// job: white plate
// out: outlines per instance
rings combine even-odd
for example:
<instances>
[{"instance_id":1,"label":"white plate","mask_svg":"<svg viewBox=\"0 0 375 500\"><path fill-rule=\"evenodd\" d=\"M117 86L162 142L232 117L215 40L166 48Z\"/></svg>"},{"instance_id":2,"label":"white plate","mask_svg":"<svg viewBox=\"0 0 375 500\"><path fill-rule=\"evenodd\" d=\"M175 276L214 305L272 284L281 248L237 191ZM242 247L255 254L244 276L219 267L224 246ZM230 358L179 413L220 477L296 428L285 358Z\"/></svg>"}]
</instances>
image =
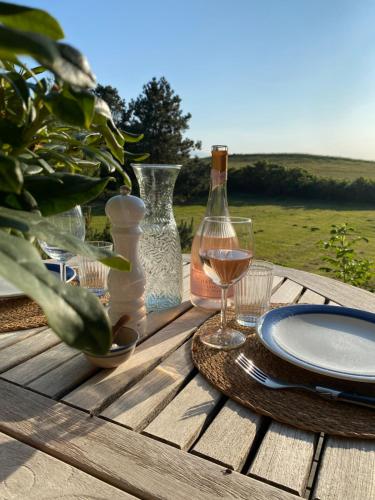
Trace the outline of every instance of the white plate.
<instances>
[{"instance_id":1,"label":"white plate","mask_svg":"<svg viewBox=\"0 0 375 500\"><path fill-rule=\"evenodd\" d=\"M375 382L375 314L360 310L333 306L305 305L298 305L285 307L273 310L267 313L260 319L257 330L258 335L261 341L271 352L289 362L311 371L338 378L366 382Z\"/></svg>"},{"instance_id":2,"label":"white plate","mask_svg":"<svg viewBox=\"0 0 375 500\"><path fill-rule=\"evenodd\" d=\"M25 295L25 293L17 288L6 280L0 276L0 298L10 298L21 297ZM60 276L59 271L59 264L47 262L45 264L48 270L53 273L58 277ZM76 273L73 268L67 266L66 269L67 283L74 279Z\"/></svg>"}]
</instances>

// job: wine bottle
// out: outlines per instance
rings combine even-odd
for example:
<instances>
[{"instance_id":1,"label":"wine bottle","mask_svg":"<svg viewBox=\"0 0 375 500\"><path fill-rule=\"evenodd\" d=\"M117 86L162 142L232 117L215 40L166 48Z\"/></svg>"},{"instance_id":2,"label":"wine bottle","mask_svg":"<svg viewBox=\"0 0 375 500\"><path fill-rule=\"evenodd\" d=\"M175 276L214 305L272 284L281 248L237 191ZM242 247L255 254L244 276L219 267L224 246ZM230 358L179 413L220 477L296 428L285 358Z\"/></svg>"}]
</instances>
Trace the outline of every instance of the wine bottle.
<instances>
[{"instance_id":1,"label":"wine bottle","mask_svg":"<svg viewBox=\"0 0 375 500\"><path fill-rule=\"evenodd\" d=\"M191 254L191 263L190 282L191 300L192 304L203 309L214 310L220 309L221 305L221 291L219 287L213 283L209 277L204 273L199 253L202 224L201 223L193 239ZM211 168L210 189L205 216L229 216L227 197L228 146L214 145L211 150ZM229 248L233 248L233 239L235 236L234 230L232 234L223 235L219 238L211 238L210 245L212 249L217 248L222 249Z\"/></svg>"}]
</instances>

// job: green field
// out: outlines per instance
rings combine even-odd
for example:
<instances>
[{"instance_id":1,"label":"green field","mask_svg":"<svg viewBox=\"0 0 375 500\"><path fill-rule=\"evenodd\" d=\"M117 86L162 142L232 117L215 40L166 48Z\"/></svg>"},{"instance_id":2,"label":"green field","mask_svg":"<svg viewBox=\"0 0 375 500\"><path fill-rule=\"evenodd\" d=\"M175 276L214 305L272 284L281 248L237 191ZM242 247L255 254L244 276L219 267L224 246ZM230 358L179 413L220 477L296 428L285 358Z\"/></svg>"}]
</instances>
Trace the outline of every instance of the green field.
<instances>
[{"instance_id":1,"label":"green field","mask_svg":"<svg viewBox=\"0 0 375 500\"><path fill-rule=\"evenodd\" d=\"M344 179L353 180L359 177L362 177L375 180L375 161L369 161L336 157L301 154L235 154L229 156L229 168L239 168L262 160L291 168L295 167L299 167L308 171L318 176L329 177L337 179Z\"/></svg>"},{"instance_id":2,"label":"green field","mask_svg":"<svg viewBox=\"0 0 375 500\"><path fill-rule=\"evenodd\" d=\"M256 257L272 261L277 264L293 267L317 273L319 267L322 263L319 256L320 252L316 245L316 241L329 238L330 224L340 224L346 222L352 225L360 235L366 236L370 242L358 244L359 254L373 260L375 256L375 211L373 207L367 206L331 204L320 202L278 201L267 199L250 197L230 200L230 209L231 215L248 216L252 218L254 222L256 249ZM174 209L177 222L183 219L189 221L193 218L195 229L204 215L206 201L196 204L180 206L176 205ZM97 228L104 226L105 216L94 216L94 223ZM375 284L375 276L372 284Z\"/></svg>"}]
</instances>

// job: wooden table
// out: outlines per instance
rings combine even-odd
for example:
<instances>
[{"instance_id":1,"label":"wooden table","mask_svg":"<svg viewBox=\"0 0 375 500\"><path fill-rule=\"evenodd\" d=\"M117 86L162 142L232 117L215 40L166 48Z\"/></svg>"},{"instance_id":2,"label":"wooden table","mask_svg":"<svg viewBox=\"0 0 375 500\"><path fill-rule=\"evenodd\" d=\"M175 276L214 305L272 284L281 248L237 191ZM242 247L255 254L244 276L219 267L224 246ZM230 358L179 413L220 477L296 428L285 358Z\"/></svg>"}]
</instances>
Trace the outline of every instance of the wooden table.
<instances>
[{"instance_id":1,"label":"wooden table","mask_svg":"<svg viewBox=\"0 0 375 500\"><path fill-rule=\"evenodd\" d=\"M184 264L185 301L175 309L149 316L146 335L129 362L114 370L99 370L91 366L83 355L65 345L47 328L0 334L0 499L81 498L123 499L136 497L178 500L233 498L266 500L302 497L316 499L375 499L375 442L336 438L298 430L257 415L229 400L209 385L193 366L190 354L191 338L194 332L211 314L192 308L188 298L189 264ZM340 304L375 311L375 295L323 277L291 269L277 267L273 285L273 303L289 303Z\"/></svg>"}]
</instances>

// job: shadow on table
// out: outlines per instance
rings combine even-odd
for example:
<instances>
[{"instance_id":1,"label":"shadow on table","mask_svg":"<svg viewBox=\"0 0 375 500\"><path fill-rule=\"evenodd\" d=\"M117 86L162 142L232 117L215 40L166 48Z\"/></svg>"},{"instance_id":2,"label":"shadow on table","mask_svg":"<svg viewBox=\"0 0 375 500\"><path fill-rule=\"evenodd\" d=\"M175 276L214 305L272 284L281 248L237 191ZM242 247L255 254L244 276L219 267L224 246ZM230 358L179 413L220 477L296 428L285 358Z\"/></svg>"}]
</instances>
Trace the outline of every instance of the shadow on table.
<instances>
[{"instance_id":1,"label":"shadow on table","mask_svg":"<svg viewBox=\"0 0 375 500\"><path fill-rule=\"evenodd\" d=\"M85 442L82 438L96 432L106 421L98 418L93 418L81 411L19 387L13 384L0 380L0 396L1 400L0 411L0 483L4 481L23 465L27 466L28 459L38 450L46 453L69 464L74 467L75 455L77 459L85 453ZM23 447L20 453L19 440L29 446ZM68 450L65 456L70 458L65 460L64 447ZM13 437L16 441L9 439Z\"/></svg>"}]
</instances>

